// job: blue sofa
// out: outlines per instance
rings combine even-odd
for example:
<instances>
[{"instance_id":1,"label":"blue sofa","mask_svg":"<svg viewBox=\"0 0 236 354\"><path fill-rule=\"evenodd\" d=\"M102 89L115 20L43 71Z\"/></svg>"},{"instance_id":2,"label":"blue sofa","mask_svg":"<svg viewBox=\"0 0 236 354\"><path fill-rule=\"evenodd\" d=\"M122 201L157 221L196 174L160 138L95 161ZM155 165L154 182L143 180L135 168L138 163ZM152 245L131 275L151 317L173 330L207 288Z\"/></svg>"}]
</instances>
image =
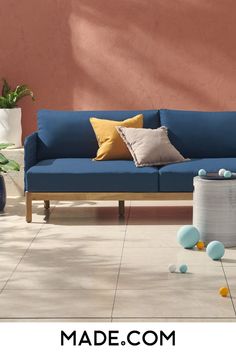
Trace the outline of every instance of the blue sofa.
<instances>
[{"instance_id":1,"label":"blue sofa","mask_svg":"<svg viewBox=\"0 0 236 354\"><path fill-rule=\"evenodd\" d=\"M32 222L32 200L44 200L45 208L49 208L51 200L118 200L120 214L124 214L124 200L183 199L192 199L193 178L201 167L209 171L217 171L222 167L231 170L236 170L236 112L199 112L172 110L100 111L62 111L40 110L38 114L38 130L25 139L25 180L26 202L26 222ZM144 114L144 128L156 128L164 124L168 129L169 137L172 143L184 157L191 159L189 161L157 167L149 167L137 168L132 160L100 161L94 161L98 147L96 138L89 120L90 116L120 121L140 113Z\"/></svg>"}]
</instances>

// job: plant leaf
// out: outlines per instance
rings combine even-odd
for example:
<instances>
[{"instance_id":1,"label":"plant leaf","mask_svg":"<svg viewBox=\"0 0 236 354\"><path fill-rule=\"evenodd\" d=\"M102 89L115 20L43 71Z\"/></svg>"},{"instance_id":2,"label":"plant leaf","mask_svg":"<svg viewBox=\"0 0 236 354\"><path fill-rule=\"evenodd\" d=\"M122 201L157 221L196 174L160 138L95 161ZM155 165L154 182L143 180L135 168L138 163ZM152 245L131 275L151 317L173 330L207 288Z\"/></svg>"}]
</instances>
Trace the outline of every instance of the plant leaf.
<instances>
[{"instance_id":1,"label":"plant leaf","mask_svg":"<svg viewBox=\"0 0 236 354\"><path fill-rule=\"evenodd\" d=\"M31 96L32 100L34 101L35 99L33 93L28 86L24 84L22 85L17 85L15 89L16 90L12 90L5 79L3 79L2 97L0 97L0 108L12 108L17 107L17 102L21 99L26 96Z\"/></svg>"},{"instance_id":2,"label":"plant leaf","mask_svg":"<svg viewBox=\"0 0 236 354\"><path fill-rule=\"evenodd\" d=\"M16 171L20 171L20 166L16 161L10 160L9 161L9 162L3 165L0 165L0 167L3 172Z\"/></svg>"},{"instance_id":3,"label":"plant leaf","mask_svg":"<svg viewBox=\"0 0 236 354\"><path fill-rule=\"evenodd\" d=\"M16 107L16 101L15 94L12 90L11 92L7 94L6 98L7 102L7 108L12 108Z\"/></svg>"},{"instance_id":4,"label":"plant leaf","mask_svg":"<svg viewBox=\"0 0 236 354\"><path fill-rule=\"evenodd\" d=\"M5 78L2 79L3 83L2 92L2 96L6 97L6 96L11 90L11 89Z\"/></svg>"},{"instance_id":5,"label":"plant leaf","mask_svg":"<svg viewBox=\"0 0 236 354\"><path fill-rule=\"evenodd\" d=\"M15 145L11 143L0 143L0 150L5 149L10 146L11 146Z\"/></svg>"},{"instance_id":6,"label":"plant leaf","mask_svg":"<svg viewBox=\"0 0 236 354\"><path fill-rule=\"evenodd\" d=\"M0 152L0 164L5 164L9 162L7 158L2 154Z\"/></svg>"},{"instance_id":7,"label":"plant leaf","mask_svg":"<svg viewBox=\"0 0 236 354\"><path fill-rule=\"evenodd\" d=\"M23 84L24 85L18 85L15 90L16 93L19 94L23 91L28 90L29 89L27 85Z\"/></svg>"},{"instance_id":8,"label":"plant leaf","mask_svg":"<svg viewBox=\"0 0 236 354\"><path fill-rule=\"evenodd\" d=\"M8 108L8 103L6 98L2 96L0 98L0 108Z\"/></svg>"},{"instance_id":9,"label":"plant leaf","mask_svg":"<svg viewBox=\"0 0 236 354\"><path fill-rule=\"evenodd\" d=\"M17 94L15 103L16 102L22 98L26 96L31 96L32 100L34 101L35 99L33 93L28 87L27 85L21 85L16 88L15 93Z\"/></svg>"}]
</instances>

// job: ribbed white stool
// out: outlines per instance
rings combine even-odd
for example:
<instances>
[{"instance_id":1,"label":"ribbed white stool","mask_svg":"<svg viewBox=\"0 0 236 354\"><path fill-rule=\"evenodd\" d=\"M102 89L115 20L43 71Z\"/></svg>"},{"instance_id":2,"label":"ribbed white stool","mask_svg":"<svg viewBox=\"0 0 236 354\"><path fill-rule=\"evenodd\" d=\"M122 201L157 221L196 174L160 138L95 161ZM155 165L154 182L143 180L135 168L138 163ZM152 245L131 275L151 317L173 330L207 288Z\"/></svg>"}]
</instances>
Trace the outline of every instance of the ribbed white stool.
<instances>
[{"instance_id":1,"label":"ribbed white stool","mask_svg":"<svg viewBox=\"0 0 236 354\"><path fill-rule=\"evenodd\" d=\"M201 235L201 239L205 242L208 243L214 240L220 241L227 247L231 247L236 246L236 179L232 180L206 180L199 177L195 177L194 180L193 209L193 225L199 229Z\"/></svg>"}]
</instances>

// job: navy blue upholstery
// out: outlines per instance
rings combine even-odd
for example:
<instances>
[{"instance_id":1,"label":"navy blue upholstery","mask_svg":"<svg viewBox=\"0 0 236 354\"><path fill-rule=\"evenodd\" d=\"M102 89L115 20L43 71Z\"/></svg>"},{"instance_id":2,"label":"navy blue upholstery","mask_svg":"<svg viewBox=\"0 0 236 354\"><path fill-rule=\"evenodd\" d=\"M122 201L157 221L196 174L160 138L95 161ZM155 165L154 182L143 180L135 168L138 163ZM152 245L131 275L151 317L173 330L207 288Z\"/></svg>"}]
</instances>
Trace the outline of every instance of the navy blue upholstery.
<instances>
[{"instance_id":1,"label":"navy blue upholstery","mask_svg":"<svg viewBox=\"0 0 236 354\"><path fill-rule=\"evenodd\" d=\"M217 171L222 167L236 172L236 112L198 112L167 110L160 110L160 119L158 110L134 111L90 111L72 112L43 110L38 112L38 131L25 139L25 190L31 192L159 192L193 192L193 177L197 175L198 169L203 168L211 172ZM90 158L95 157L98 146L96 138L89 120L92 116L120 121L140 113L144 114L144 128L156 128L164 124L168 129L171 142L184 156L193 159L189 161L168 165L161 167L150 167L136 168L133 161L94 161Z\"/></svg>"},{"instance_id":2,"label":"navy blue upholstery","mask_svg":"<svg viewBox=\"0 0 236 354\"><path fill-rule=\"evenodd\" d=\"M236 157L234 158L211 158L199 159L178 163L168 165L164 166L159 169L159 190L162 192L193 192L193 177L198 174L198 170L202 168L210 172L217 172L220 168L224 168L232 171L236 171Z\"/></svg>"},{"instance_id":3,"label":"navy blue upholstery","mask_svg":"<svg viewBox=\"0 0 236 354\"><path fill-rule=\"evenodd\" d=\"M167 110L161 110L160 113L161 124L168 128L169 137L172 143L181 153L185 158L230 157L236 157L236 112L205 112L189 111Z\"/></svg>"},{"instance_id":4,"label":"navy blue upholstery","mask_svg":"<svg viewBox=\"0 0 236 354\"><path fill-rule=\"evenodd\" d=\"M38 160L50 159L54 158L95 157L98 147L96 138L92 127L89 118L94 117L120 121L134 116L141 113L144 115L144 128L156 128L160 126L159 113L157 110L120 111L66 111L40 110L38 113L38 135L39 139L38 144Z\"/></svg>"},{"instance_id":5,"label":"navy blue upholstery","mask_svg":"<svg viewBox=\"0 0 236 354\"><path fill-rule=\"evenodd\" d=\"M136 168L133 161L96 161L86 158L63 158L61 159L54 159L42 160L30 168L26 173L26 190L32 192L158 192L158 168L152 167Z\"/></svg>"},{"instance_id":6,"label":"navy blue upholstery","mask_svg":"<svg viewBox=\"0 0 236 354\"><path fill-rule=\"evenodd\" d=\"M28 136L27 136L24 142L24 166L26 172L29 168L37 163L37 142L38 136L37 132L35 132Z\"/></svg>"}]
</instances>

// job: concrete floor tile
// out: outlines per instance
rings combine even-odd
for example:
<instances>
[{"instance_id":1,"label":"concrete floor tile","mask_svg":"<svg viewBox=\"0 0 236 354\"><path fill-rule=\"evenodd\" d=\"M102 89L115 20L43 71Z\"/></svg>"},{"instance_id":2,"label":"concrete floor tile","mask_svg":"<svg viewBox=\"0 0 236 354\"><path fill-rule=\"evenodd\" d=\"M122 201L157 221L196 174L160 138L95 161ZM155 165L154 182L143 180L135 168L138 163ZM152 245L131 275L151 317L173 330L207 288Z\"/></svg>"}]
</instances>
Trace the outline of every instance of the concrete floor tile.
<instances>
[{"instance_id":1,"label":"concrete floor tile","mask_svg":"<svg viewBox=\"0 0 236 354\"><path fill-rule=\"evenodd\" d=\"M3 289L6 283L6 281L0 281L0 291Z\"/></svg>"},{"instance_id":2,"label":"concrete floor tile","mask_svg":"<svg viewBox=\"0 0 236 354\"><path fill-rule=\"evenodd\" d=\"M228 284L231 294L232 297L235 304L235 309L236 307L236 267L232 266L234 267L225 266L227 267L224 266L224 270L225 274Z\"/></svg>"},{"instance_id":3,"label":"concrete floor tile","mask_svg":"<svg viewBox=\"0 0 236 354\"><path fill-rule=\"evenodd\" d=\"M0 235L0 251L1 253L1 249L7 248L14 249L24 249L28 247L31 242L35 237L38 233L40 231L27 231L26 229L25 233L22 229L22 231L16 231L14 234L14 231L9 232L4 234L5 235Z\"/></svg>"},{"instance_id":4,"label":"concrete floor tile","mask_svg":"<svg viewBox=\"0 0 236 354\"><path fill-rule=\"evenodd\" d=\"M224 267L232 267L232 266L236 267L236 252L236 247L232 248L229 248L225 249L225 253L223 258L222 259L222 263ZM236 268L235 267L235 272L236 270Z\"/></svg>"},{"instance_id":5,"label":"concrete floor tile","mask_svg":"<svg viewBox=\"0 0 236 354\"><path fill-rule=\"evenodd\" d=\"M199 321L235 321L236 317L232 301L236 304L236 249L227 249L222 262L215 262L208 258L205 251L185 250L179 246L176 240L176 234L180 226L192 223L192 201L138 201L126 202L126 215L123 220L118 217L118 203L108 201L52 202L50 215L45 214L42 202L33 202L33 221L30 225L25 222L25 211L24 198L9 198L5 212L0 215L1 230L0 235L0 304L0 321L37 320L56 321L111 321L112 309L118 279L118 287L112 321ZM171 263L187 263L189 267L189 274L170 274L167 267ZM225 273L233 296L225 299L218 296L218 288L226 285Z\"/></svg>"},{"instance_id":6,"label":"concrete floor tile","mask_svg":"<svg viewBox=\"0 0 236 354\"><path fill-rule=\"evenodd\" d=\"M124 238L125 234L125 226L120 226L116 225L112 226L106 226L106 227L98 225L99 226L72 225L68 224L59 226L51 225L46 225L38 234L33 244L33 248L37 247L43 249L43 248L48 249L62 247L96 247L104 248L111 247L115 249L123 247Z\"/></svg>"},{"instance_id":7,"label":"concrete floor tile","mask_svg":"<svg viewBox=\"0 0 236 354\"><path fill-rule=\"evenodd\" d=\"M63 244L59 247L44 247L40 248L40 241L36 247L32 246L20 263L7 285L7 289L98 289L115 289L116 285L120 262L122 248L104 248L99 245L96 247L74 247L70 244Z\"/></svg>"},{"instance_id":8,"label":"concrete floor tile","mask_svg":"<svg viewBox=\"0 0 236 354\"><path fill-rule=\"evenodd\" d=\"M84 290L74 291L70 290L52 291L40 291L24 290L20 291L8 290L4 290L0 296L0 319L13 318L83 318L110 317L111 313L114 296L114 291L109 290L105 291L98 290L92 291Z\"/></svg>"},{"instance_id":9,"label":"concrete floor tile","mask_svg":"<svg viewBox=\"0 0 236 354\"><path fill-rule=\"evenodd\" d=\"M128 218L129 203L128 202L125 211L125 218L119 218L118 207L118 202L108 202L104 203L92 202L93 204L89 206L86 206L88 202L70 202L67 205L59 203L56 208L54 208L51 214L49 219L49 223L55 225L63 225L67 224L76 225L126 225Z\"/></svg>"},{"instance_id":10,"label":"concrete floor tile","mask_svg":"<svg viewBox=\"0 0 236 354\"><path fill-rule=\"evenodd\" d=\"M143 248L148 247L153 248L158 247L156 248L163 247L176 247L180 248L181 247L178 243L176 238L177 232L180 226L178 225L164 225L166 226L160 225L128 225L127 228L124 247L135 248Z\"/></svg>"},{"instance_id":11,"label":"concrete floor tile","mask_svg":"<svg viewBox=\"0 0 236 354\"><path fill-rule=\"evenodd\" d=\"M67 247L62 247L45 249L41 249L38 247L35 248L31 247L21 261L20 266L17 270L23 269L27 271L40 271L44 270L48 271L50 269L59 271L63 271L64 269L73 268L79 271L80 267L87 267L91 266L96 267L100 267L101 270L105 268L115 264L119 264L122 250L120 249L115 249L95 247L77 247L71 248Z\"/></svg>"},{"instance_id":12,"label":"concrete floor tile","mask_svg":"<svg viewBox=\"0 0 236 354\"><path fill-rule=\"evenodd\" d=\"M8 232L12 229L14 231L27 230L31 230L33 231L38 229L47 222L46 218L47 214L44 209L43 205L43 201L33 201L33 222L28 224L25 221L25 197L21 197L17 198L11 197L7 199L7 203L4 211L0 215L0 221L4 221L4 225L2 225L2 232ZM51 202L51 209L52 211L57 202Z\"/></svg>"},{"instance_id":13,"label":"concrete floor tile","mask_svg":"<svg viewBox=\"0 0 236 354\"><path fill-rule=\"evenodd\" d=\"M119 269L118 264L111 265L104 267L94 267L90 265L84 266L79 265L77 266L65 268L63 270L58 268L41 271L24 271L21 266L13 275L7 283L6 289L11 290L77 290L81 289L94 290L96 289L101 290L115 290L116 288L117 278Z\"/></svg>"},{"instance_id":14,"label":"concrete floor tile","mask_svg":"<svg viewBox=\"0 0 236 354\"><path fill-rule=\"evenodd\" d=\"M160 317L152 317L148 318L144 317L131 317L127 318L112 318L112 322L125 322L123 323L130 322L128 323L137 322L141 323L144 322L148 323L151 322L159 322L163 323L170 322L209 322L207 323L216 322L226 322L224 323L231 322L236 322L236 317L234 318L227 317L221 318L211 318L201 317L197 318L181 317L183 318L177 317L170 317L166 318Z\"/></svg>"},{"instance_id":15,"label":"concrete floor tile","mask_svg":"<svg viewBox=\"0 0 236 354\"><path fill-rule=\"evenodd\" d=\"M145 206L152 207L170 207L187 206L191 206L193 205L193 201L191 200L155 200L150 201L146 200L141 200L139 201L131 201L131 207L141 207Z\"/></svg>"},{"instance_id":16,"label":"concrete floor tile","mask_svg":"<svg viewBox=\"0 0 236 354\"><path fill-rule=\"evenodd\" d=\"M6 253L0 255L0 282L8 280L11 275L20 261L21 257L19 256L13 255L12 253L10 254Z\"/></svg>"},{"instance_id":17,"label":"concrete floor tile","mask_svg":"<svg viewBox=\"0 0 236 354\"><path fill-rule=\"evenodd\" d=\"M140 207L131 207L130 215L129 220L129 225L178 225L180 226L186 224L192 224L192 206L162 206L154 207L142 206Z\"/></svg>"},{"instance_id":18,"label":"concrete floor tile","mask_svg":"<svg viewBox=\"0 0 236 354\"><path fill-rule=\"evenodd\" d=\"M176 292L182 291L183 289L190 290L210 290L217 292L219 288L227 285L224 273L221 267L213 267L195 266L197 265L189 266L188 273L184 274L178 272L174 273L170 273L165 265L150 265L146 266L140 265L133 265L129 264L121 267L119 276L118 289L121 290L145 290L150 289L151 291L155 290L157 291L161 288L168 288L175 289Z\"/></svg>"},{"instance_id":19,"label":"concrete floor tile","mask_svg":"<svg viewBox=\"0 0 236 354\"><path fill-rule=\"evenodd\" d=\"M221 262L212 260L207 256L205 251L199 251L195 249L191 250L187 250L182 248L177 248L171 247L173 248L124 248L122 259L122 265L127 266L125 265L138 266L145 266L152 265L158 267L163 264L167 270L169 264L174 264L179 265L185 262L189 267L195 265L201 265L205 267L221 267Z\"/></svg>"},{"instance_id":20,"label":"concrete floor tile","mask_svg":"<svg viewBox=\"0 0 236 354\"><path fill-rule=\"evenodd\" d=\"M183 289L178 291L174 288L167 287L169 288L161 288L156 291L144 290L118 290L116 295L113 318L120 317L159 317L166 318L170 317L201 318L223 318L227 317L231 318L235 318L235 312L230 298L221 298L216 291L206 289L204 290L195 290Z\"/></svg>"},{"instance_id":21,"label":"concrete floor tile","mask_svg":"<svg viewBox=\"0 0 236 354\"><path fill-rule=\"evenodd\" d=\"M93 322L98 323L102 322L105 323L112 322L111 317L100 317L102 318L96 317L80 317L82 318L77 317L75 318L71 317L67 317L45 318L45 317L42 319L38 318L34 318L30 317L30 319L28 318L24 318L20 317L22 318L8 318L10 319L4 318L0 318L0 323L24 322L45 322L49 323L54 322L65 322L88 323Z\"/></svg>"}]
</instances>

